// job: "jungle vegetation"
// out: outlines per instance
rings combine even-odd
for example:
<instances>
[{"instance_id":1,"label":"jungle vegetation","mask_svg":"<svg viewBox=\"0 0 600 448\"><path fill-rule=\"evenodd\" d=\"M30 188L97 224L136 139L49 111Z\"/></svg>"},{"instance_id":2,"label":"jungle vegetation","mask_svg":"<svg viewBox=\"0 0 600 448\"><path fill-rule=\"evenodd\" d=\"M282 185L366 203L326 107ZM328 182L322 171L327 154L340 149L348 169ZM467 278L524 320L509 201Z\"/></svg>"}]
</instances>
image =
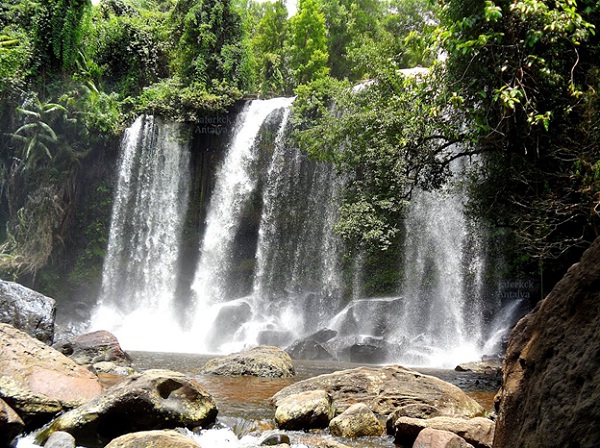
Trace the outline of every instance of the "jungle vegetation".
<instances>
[{"instance_id":1,"label":"jungle vegetation","mask_svg":"<svg viewBox=\"0 0 600 448\"><path fill-rule=\"evenodd\" d=\"M106 243L111 186L98 180L92 190L84 188L90 178L103 179L97 167L114 155L121 133L138 113L149 113L189 122L208 111L225 112L240 98L295 95L293 142L316 159L330 161L349 178L337 228L352 248L386 252L401 233L402 214L414 188L437 189L451 179L453 161L465 155L471 161L465 187L469 189L468 213L489 231L491 246L508 253L509 269L524 273L563 273L600 231L600 70L600 2L590 0L298 0L296 14L290 15L283 1L265 2L230 0L100 0L6 0L0 6L0 276L33 283L44 279L73 240L81 243L70 281L81 284L98 275Z\"/></svg>"}]
</instances>

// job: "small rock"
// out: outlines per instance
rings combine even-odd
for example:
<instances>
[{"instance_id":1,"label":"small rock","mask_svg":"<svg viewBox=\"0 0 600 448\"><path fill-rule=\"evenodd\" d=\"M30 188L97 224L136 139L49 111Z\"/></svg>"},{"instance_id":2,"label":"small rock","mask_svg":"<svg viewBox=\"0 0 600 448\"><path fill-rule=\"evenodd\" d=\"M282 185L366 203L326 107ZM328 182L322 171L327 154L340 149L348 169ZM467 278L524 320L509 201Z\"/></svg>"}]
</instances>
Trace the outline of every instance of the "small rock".
<instances>
[{"instance_id":1,"label":"small rock","mask_svg":"<svg viewBox=\"0 0 600 448\"><path fill-rule=\"evenodd\" d=\"M411 448L475 448L462 438L451 432L429 428L425 428L420 432Z\"/></svg>"},{"instance_id":2,"label":"small rock","mask_svg":"<svg viewBox=\"0 0 600 448\"><path fill-rule=\"evenodd\" d=\"M94 364L101 362L112 362L119 365L128 366L131 364L131 358L127 353L123 351L116 337L111 333L107 331L97 331L80 335L70 341L60 342L54 345L57 350L74 360L77 364L82 365Z\"/></svg>"},{"instance_id":3,"label":"small rock","mask_svg":"<svg viewBox=\"0 0 600 448\"><path fill-rule=\"evenodd\" d=\"M460 364L455 367L455 371L462 372L469 372L481 374L495 374L501 372L501 364L498 359L494 361L483 361L464 363Z\"/></svg>"},{"instance_id":4,"label":"small rock","mask_svg":"<svg viewBox=\"0 0 600 448\"><path fill-rule=\"evenodd\" d=\"M387 433L390 434L395 434L395 422L401 417L409 417L413 418L426 419L434 417L441 416L441 414L439 410L433 406L425 404L419 404L413 403L407 405L401 406L388 416L386 423Z\"/></svg>"},{"instance_id":5,"label":"small rock","mask_svg":"<svg viewBox=\"0 0 600 448\"><path fill-rule=\"evenodd\" d=\"M265 437L258 445L265 446L275 446L283 444L290 445L290 437L285 434L279 433L275 433L277 434L272 434Z\"/></svg>"},{"instance_id":6,"label":"small rock","mask_svg":"<svg viewBox=\"0 0 600 448\"><path fill-rule=\"evenodd\" d=\"M44 445L44 448L76 448L76 441L74 437L70 434L62 431L59 431L54 433L49 437Z\"/></svg>"},{"instance_id":7,"label":"small rock","mask_svg":"<svg viewBox=\"0 0 600 448\"><path fill-rule=\"evenodd\" d=\"M326 428L335 414L335 409L330 395L326 392L322 390L315 390L289 396L279 401L276 408L275 417L276 423L279 428L289 430L305 430L317 428Z\"/></svg>"},{"instance_id":8,"label":"small rock","mask_svg":"<svg viewBox=\"0 0 600 448\"><path fill-rule=\"evenodd\" d=\"M170 430L152 430L132 433L121 436L111 441L105 448L200 448L199 444L191 438L187 437L176 431Z\"/></svg>"},{"instance_id":9,"label":"small rock","mask_svg":"<svg viewBox=\"0 0 600 448\"><path fill-rule=\"evenodd\" d=\"M12 440L23 432L25 425L23 421L15 411L4 401L0 398L0 446L10 446Z\"/></svg>"},{"instance_id":10,"label":"small rock","mask_svg":"<svg viewBox=\"0 0 600 448\"><path fill-rule=\"evenodd\" d=\"M383 429L379 421L372 411L364 403L357 403L349 408L341 414L331 420L329 427L331 434L335 436L339 436L349 438L353 438L367 436L381 436Z\"/></svg>"},{"instance_id":11,"label":"small rock","mask_svg":"<svg viewBox=\"0 0 600 448\"><path fill-rule=\"evenodd\" d=\"M295 370L292 360L288 354L278 347L266 346L259 346L234 354L219 358L209 360L201 370L202 374L234 376L251 376L276 378L283 377L291 377L295 375Z\"/></svg>"},{"instance_id":12,"label":"small rock","mask_svg":"<svg viewBox=\"0 0 600 448\"><path fill-rule=\"evenodd\" d=\"M19 284L11 282L0 280L0 323L8 324L47 344L52 344L54 336L55 326L56 304L55 300Z\"/></svg>"},{"instance_id":13,"label":"small rock","mask_svg":"<svg viewBox=\"0 0 600 448\"><path fill-rule=\"evenodd\" d=\"M131 375L135 373L135 371L132 367L126 366L117 365L112 362L104 361L93 364L93 368L96 373L102 372L101 373L117 375L123 376L127 376Z\"/></svg>"},{"instance_id":14,"label":"small rock","mask_svg":"<svg viewBox=\"0 0 600 448\"><path fill-rule=\"evenodd\" d=\"M424 428L429 428L451 432L461 437L476 448L491 448L494 435L494 422L486 418L478 417L467 419L447 417L436 417L428 419L419 419L407 417L400 417L395 424L395 443L401 445L411 445Z\"/></svg>"}]
</instances>

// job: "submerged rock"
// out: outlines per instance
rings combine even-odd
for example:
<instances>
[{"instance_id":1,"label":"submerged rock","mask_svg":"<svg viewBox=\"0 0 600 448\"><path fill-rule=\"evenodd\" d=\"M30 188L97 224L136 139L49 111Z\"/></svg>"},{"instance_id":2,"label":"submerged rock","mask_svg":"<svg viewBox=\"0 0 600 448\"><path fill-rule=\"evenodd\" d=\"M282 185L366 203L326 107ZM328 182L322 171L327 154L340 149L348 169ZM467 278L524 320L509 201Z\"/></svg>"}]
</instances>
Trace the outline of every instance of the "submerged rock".
<instances>
[{"instance_id":1,"label":"submerged rock","mask_svg":"<svg viewBox=\"0 0 600 448\"><path fill-rule=\"evenodd\" d=\"M352 438L368 436L380 436L383 431L381 424L373 412L363 403L357 403L349 408L341 414L331 420L329 425L330 433L335 436L339 436L348 438Z\"/></svg>"},{"instance_id":2,"label":"submerged rock","mask_svg":"<svg viewBox=\"0 0 600 448\"><path fill-rule=\"evenodd\" d=\"M275 414L275 420L278 427L282 429L291 430L306 430L318 428L326 428L335 414L335 409L330 395L326 392L322 390L314 390L288 396L278 402Z\"/></svg>"},{"instance_id":3,"label":"submerged rock","mask_svg":"<svg viewBox=\"0 0 600 448\"><path fill-rule=\"evenodd\" d=\"M78 336L72 340L57 343L53 346L62 353L74 360L78 365L88 365L103 362L112 362L118 365L127 366L131 365L131 358L127 353L123 351L116 337L111 333L107 331L97 331L84 334Z\"/></svg>"},{"instance_id":4,"label":"submerged rock","mask_svg":"<svg viewBox=\"0 0 600 448\"><path fill-rule=\"evenodd\" d=\"M235 376L251 376L276 378L283 377L291 377L295 375L295 369L292 360L288 354L280 348L271 346L259 346L237 353L222 357L209 360L201 370L201 374Z\"/></svg>"},{"instance_id":5,"label":"submerged rock","mask_svg":"<svg viewBox=\"0 0 600 448\"><path fill-rule=\"evenodd\" d=\"M217 410L214 400L193 377L167 370L150 370L143 373L133 375L108 390L98 398L60 416L51 423L48 433L65 431L75 435L78 445L104 443L124 434L137 431L183 427L193 428L199 426L205 426L214 422L217 414Z\"/></svg>"},{"instance_id":6,"label":"submerged rock","mask_svg":"<svg viewBox=\"0 0 600 448\"><path fill-rule=\"evenodd\" d=\"M465 440L476 448L491 448L494 435L494 422L489 419L481 417L477 417L469 419L446 417L436 417L429 419L419 419L407 417L400 417L395 424L395 444L412 446L417 437L423 429L428 428L452 432Z\"/></svg>"},{"instance_id":7,"label":"submerged rock","mask_svg":"<svg viewBox=\"0 0 600 448\"><path fill-rule=\"evenodd\" d=\"M111 441L105 448L200 448L199 444L191 438L172 430L154 430L150 431L144 431L127 434L119 437Z\"/></svg>"},{"instance_id":8,"label":"submerged rock","mask_svg":"<svg viewBox=\"0 0 600 448\"><path fill-rule=\"evenodd\" d=\"M8 324L47 344L52 344L54 336L54 329L56 310L56 303L54 299L50 298L17 283L0 280L0 323Z\"/></svg>"},{"instance_id":9,"label":"submerged rock","mask_svg":"<svg viewBox=\"0 0 600 448\"><path fill-rule=\"evenodd\" d=\"M58 412L76 407L99 396L101 392L101 386L96 375L78 365L58 351L36 339L6 324L0 324L0 389L0 395L23 419L29 428L46 423Z\"/></svg>"},{"instance_id":10,"label":"submerged rock","mask_svg":"<svg viewBox=\"0 0 600 448\"><path fill-rule=\"evenodd\" d=\"M496 436L494 442L494 448L530 447L596 447L600 445L600 359L600 238L597 238L578 263L573 265L545 299L538 304L533 311L522 319L512 331L503 365L503 386L498 396Z\"/></svg>"},{"instance_id":11,"label":"submerged rock","mask_svg":"<svg viewBox=\"0 0 600 448\"><path fill-rule=\"evenodd\" d=\"M354 403L361 402L365 404L376 414L380 416L387 416L400 407L412 404L420 405L424 404L436 408L440 415L473 417L484 413L484 409L457 387L434 377L422 374L416 371L398 366L385 366L380 368L368 367L363 367L322 375L293 384L284 388L272 397L272 402L277 406L281 400L291 395L310 390L324 390L331 395L338 411L344 411Z\"/></svg>"}]
</instances>

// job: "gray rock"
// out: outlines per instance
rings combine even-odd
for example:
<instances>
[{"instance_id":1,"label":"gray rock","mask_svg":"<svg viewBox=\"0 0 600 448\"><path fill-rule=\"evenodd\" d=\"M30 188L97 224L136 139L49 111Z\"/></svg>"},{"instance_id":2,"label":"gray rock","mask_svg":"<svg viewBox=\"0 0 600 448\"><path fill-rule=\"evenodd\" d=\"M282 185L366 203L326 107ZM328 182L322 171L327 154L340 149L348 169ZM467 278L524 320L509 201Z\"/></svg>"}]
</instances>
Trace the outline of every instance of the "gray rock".
<instances>
[{"instance_id":1,"label":"gray rock","mask_svg":"<svg viewBox=\"0 0 600 448\"><path fill-rule=\"evenodd\" d=\"M10 445L14 438L21 434L26 426L23 421L19 416L6 402L0 399L0 446L5 447Z\"/></svg>"},{"instance_id":2,"label":"gray rock","mask_svg":"<svg viewBox=\"0 0 600 448\"><path fill-rule=\"evenodd\" d=\"M383 428L379 421L372 411L364 403L357 403L349 408L341 414L332 419L329 425L330 433L335 436L350 438L369 436L379 436L383 433Z\"/></svg>"},{"instance_id":3,"label":"gray rock","mask_svg":"<svg viewBox=\"0 0 600 448\"><path fill-rule=\"evenodd\" d=\"M70 434L62 431L59 431L54 433L49 437L44 445L44 448L76 448L76 441L74 437Z\"/></svg>"},{"instance_id":4,"label":"gray rock","mask_svg":"<svg viewBox=\"0 0 600 448\"><path fill-rule=\"evenodd\" d=\"M335 358L333 354L328 351L321 343L311 339L296 340L291 346L285 349L292 359L307 360L332 360Z\"/></svg>"},{"instance_id":5,"label":"gray rock","mask_svg":"<svg viewBox=\"0 0 600 448\"><path fill-rule=\"evenodd\" d=\"M62 353L74 360L77 364L82 365L94 364L101 362L112 362L119 365L128 366L132 363L129 355L123 351L116 337L111 333L107 331L96 331L78 336L72 340L57 343L53 346Z\"/></svg>"},{"instance_id":6,"label":"gray rock","mask_svg":"<svg viewBox=\"0 0 600 448\"><path fill-rule=\"evenodd\" d=\"M392 413L396 408L410 404L427 405L435 407L441 415L470 417L483 414L484 410L481 406L457 387L432 376L424 375L416 371L398 366L385 366L380 368L368 367L363 367L326 374L298 382L284 388L272 397L272 402L277 406L280 400L291 395L310 390L326 390L332 397L339 412L343 411L353 404L359 402L365 403L377 416L386 416Z\"/></svg>"},{"instance_id":7,"label":"gray rock","mask_svg":"<svg viewBox=\"0 0 600 448\"><path fill-rule=\"evenodd\" d=\"M419 419L407 417L400 417L395 424L395 444L412 446L412 445L421 431L426 428L447 431L451 432L459 436L476 448L491 448L494 436L494 422L486 418L481 417L477 417L469 419L446 417L436 417L429 419Z\"/></svg>"},{"instance_id":8,"label":"gray rock","mask_svg":"<svg viewBox=\"0 0 600 448\"><path fill-rule=\"evenodd\" d=\"M306 430L318 428L326 428L335 414L335 409L330 395L326 392L322 390L314 390L287 396L278 402L275 414L275 420L278 427L282 429L291 430Z\"/></svg>"},{"instance_id":9,"label":"gray rock","mask_svg":"<svg viewBox=\"0 0 600 448\"><path fill-rule=\"evenodd\" d=\"M142 431L123 435L111 441L105 448L200 448L200 445L192 439L172 430L153 430L151 431Z\"/></svg>"},{"instance_id":10,"label":"gray rock","mask_svg":"<svg viewBox=\"0 0 600 448\"><path fill-rule=\"evenodd\" d=\"M234 376L251 376L276 378L285 377L291 377L295 375L295 369L292 360L288 354L278 347L266 346L259 346L234 354L209 360L201 370L202 374Z\"/></svg>"},{"instance_id":11,"label":"gray rock","mask_svg":"<svg viewBox=\"0 0 600 448\"><path fill-rule=\"evenodd\" d=\"M416 404L412 403L412 404L403 405L396 409L393 413L389 415L386 422L386 426L388 434L394 434L395 430L394 425L398 418L403 417L407 417L424 419L441 416L440 412L436 407L425 404Z\"/></svg>"},{"instance_id":12,"label":"gray rock","mask_svg":"<svg viewBox=\"0 0 600 448\"><path fill-rule=\"evenodd\" d=\"M425 428L420 432L411 448L474 448L473 446L460 437L453 433L448 431Z\"/></svg>"},{"instance_id":13,"label":"gray rock","mask_svg":"<svg viewBox=\"0 0 600 448\"><path fill-rule=\"evenodd\" d=\"M54 299L50 298L17 283L0 280L0 323L8 324L47 344L52 344L54 336L55 327L56 303Z\"/></svg>"},{"instance_id":14,"label":"gray rock","mask_svg":"<svg viewBox=\"0 0 600 448\"><path fill-rule=\"evenodd\" d=\"M455 371L464 372L468 372L484 374L495 374L501 372L501 364L499 358L493 360L483 361L479 361L464 363L460 364L455 367Z\"/></svg>"},{"instance_id":15,"label":"gray rock","mask_svg":"<svg viewBox=\"0 0 600 448\"><path fill-rule=\"evenodd\" d=\"M232 336L241 326L252 318L252 310L249 304L242 300L236 300L223 304L216 317L211 330L207 337L207 342L209 346L218 349L224 339L224 335Z\"/></svg>"},{"instance_id":16,"label":"gray rock","mask_svg":"<svg viewBox=\"0 0 600 448\"><path fill-rule=\"evenodd\" d=\"M60 416L51 423L49 433L57 431L65 431L74 435L79 445L105 443L121 435L137 431L183 427L191 428L208 425L214 422L217 414L217 409L213 398L206 392L195 378L176 372L165 370L150 370L143 373L131 375L120 383L110 388L98 398Z\"/></svg>"},{"instance_id":17,"label":"gray rock","mask_svg":"<svg viewBox=\"0 0 600 448\"><path fill-rule=\"evenodd\" d=\"M538 304L533 311L518 323L511 333L503 365L503 387L498 395L496 429L494 448L531 447L600 447L600 323L600 238L597 238L578 263L573 265L545 299Z\"/></svg>"},{"instance_id":18,"label":"gray rock","mask_svg":"<svg viewBox=\"0 0 600 448\"><path fill-rule=\"evenodd\" d=\"M280 433L275 433L277 434L272 434L267 436L259 442L259 446L275 446L283 444L289 445L291 443L288 435Z\"/></svg>"},{"instance_id":19,"label":"gray rock","mask_svg":"<svg viewBox=\"0 0 600 448\"><path fill-rule=\"evenodd\" d=\"M58 412L78 406L100 395L102 389L97 377L91 372L76 364L70 359L46 344L9 325L0 324L0 372L0 396L24 419L28 429L45 424Z\"/></svg>"}]
</instances>

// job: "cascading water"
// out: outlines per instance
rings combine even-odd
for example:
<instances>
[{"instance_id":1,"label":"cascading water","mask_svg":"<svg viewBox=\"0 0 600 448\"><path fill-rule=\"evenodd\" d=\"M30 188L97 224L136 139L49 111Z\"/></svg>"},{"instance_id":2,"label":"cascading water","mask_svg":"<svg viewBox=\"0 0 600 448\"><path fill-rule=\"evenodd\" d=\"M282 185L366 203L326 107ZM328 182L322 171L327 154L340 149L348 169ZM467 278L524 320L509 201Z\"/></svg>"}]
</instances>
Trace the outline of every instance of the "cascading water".
<instances>
[{"instance_id":1,"label":"cascading water","mask_svg":"<svg viewBox=\"0 0 600 448\"><path fill-rule=\"evenodd\" d=\"M364 297L364 283L369 280L361 268L370 262L363 252L342 267L343 243L333 230L338 217L338 202L344 184L329 165L311 161L297 149L285 145L292 97L250 101L237 119L231 140L216 171L193 281L188 279L192 297L176 297L178 278L180 240L190 187L189 151L178 125L160 122L150 117L140 117L128 130L123 141L118 184L115 197L108 254L105 262L102 292L93 320L94 328L112 329L127 349L204 352L231 352L256 344L287 346L293 341L329 327L338 333L324 345L340 359L364 362L399 362L412 365L446 366L479 358L484 346L482 289L485 261L478 232L471 227L463 212L464 192L457 184L439 192L416 191L406 216L403 260L397 262L403 273L399 296L380 298ZM504 325L498 322L493 346L497 346ZM185 312L178 312L178 303L187 303Z\"/></svg>"},{"instance_id":2,"label":"cascading water","mask_svg":"<svg viewBox=\"0 0 600 448\"><path fill-rule=\"evenodd\" d=\"M335 195L339 188L329 167L308 161L297 149L285 147L284 140L292 98L277 98L265 101L254 100L240 117L225 159L216 176L217 182L209 207L206 230L193 286L196 299L196 311L192 326L197 340L204 341L203 351L225 351L259 343L285 344L304 332L324 324L326 320L325 302L341 297L340 240L332 231L336 218ZM256 193L262 200L256 247L253 285L246 295L236 297L231 286L235 272L236 237L247 206ZM260 131L267 123L267 118L276 116L277 131L268 162L261 169Z\"/></svg>"},{"instance_id":3,"label":"cascading water","mask_svg":"<svg viewBox=\"0 0 600 448\"><path fill-rule=\"evenodd\" d=\"M163 122L150 116L140 116L126 132L121 147L118 182L115 194L107 255L104 264L101 294L92 319L93 328L112 330L119 338L122 344L130 349L171 349L155 329L167 330L168 325L178 329L178 320L175 303L176 277L180 239L189 196L189 150L181 134L180 126L174 123Z\"/></svg>"}]
</instances>

